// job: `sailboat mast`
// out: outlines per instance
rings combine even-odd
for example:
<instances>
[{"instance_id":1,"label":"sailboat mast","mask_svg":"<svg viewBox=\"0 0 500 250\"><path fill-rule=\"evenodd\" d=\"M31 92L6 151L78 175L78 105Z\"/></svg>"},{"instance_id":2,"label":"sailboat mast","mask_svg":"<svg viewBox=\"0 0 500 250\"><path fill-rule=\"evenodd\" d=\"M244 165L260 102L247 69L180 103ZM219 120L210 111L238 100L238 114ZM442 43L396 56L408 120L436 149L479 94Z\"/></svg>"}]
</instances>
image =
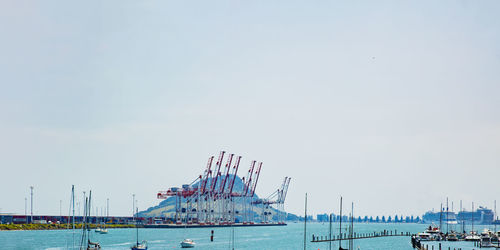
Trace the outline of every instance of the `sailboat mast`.
<instances>
[{"instance_id":1,"label":"sailboat mast","mask_svg":"<svg viewBox=\"0 0 500 250\"><path fill-rule=\"evenodd\" d=\"M472 220L471 224L472 228L472 232L474 232L474 202L472 202L472 212L471 210Z\"/></svg>"},{"instance_id":2,"label":"sailboat mast","mask_svg":"<svg viewBox=\"0 0 500 250\"><path fill-rule=\"evenodd\" d=\"M80 245L80 249L84 249L83 245L86 239L86 227L87 227L86 223L87 217L86 219L87 211L87 205L88 201L86 197L84 197L84 217L82 221L82 235Z\"/></svg>"},{"instance_id":3,"label":"sailboat mast","mask_svg":"<svg viewBox=\"0 0 500 250\"><path fill-rule=\"evenodd\" d=\"M448 201L448 197L447 196L446 203L446 233L448 233L449 228L448 223L449 225L448 217L449 209L448 205L449 205Z\"/></svg>"},{"instance_id":4,"label":"sailboat mast","mask_svg":"<svg viewBox=\"0 0 500 250\"><path fill-rule=\"evenodd\" d=\"M329 218L329 250L333 249L332 248L332 240L331 242L332 238L332 219L333 215L334 214L330 213Z\"/></svg>"},{"instance_id":5,"label":"sailboat mast","mask_svg":"<svg viewBox=\"0 0 500 250\"><path fill-rule=\"evenodd\" d=\"M73 249L75 246L75 241L74 237L75 233L75 204L74 189L74 185L72 185L72 192L71 196L72 208L72 230L73 236L72 234L73 242Z\"/></svg>"},{"instance_id":6,"label":"sailboat mast","mask_svg":"<svg viewBox=\"0 0 500 250\"><path fill-rule=\"evenodd\" d=\"M88 204L88 210L87 208L88 214L87 218L88 222L90 220L91 222L91 218L89 218L91 215L91 208L92 210L91 201L91 195L92 191L90 189L89 193ZM87 222L87 228L88 234L87 232L88 243L91 239L90 238L90 228Z\"/></svg>"},{"instance_id":7,"label":"sailboat mast","mask_svg":"<svg viewBox=\"0 0 500 250\"><path fill-rule=\"evenodd\" d=\"M353 225L354 227L354 216L353 203L352 201L351 212L351 233L350 231L351 236L350 243L350 249L353 249L354 245L353 244L354 230Z\"/></svg>"},{"instance_id":8,"label":"sailboat mast","mask_svg":"<svg viewBox=\"0 0 500 250\"><path fill-rule=\"evenodd\" d=\"M304 250L306 250L306 235L307 225L306 227L307 223L307 192L305 195L305 211L304 215L305 213L304 220Z\"/></svg>"},{"instance_id":9,"label":"sailboat mast","mask_svg":"<svg viewBox=\"0 0 500 250\"><path fill-rule=\"evenodd\" d=\"M340 198L340 213L339 230L339 249L341 248L342 232L342 195Z\"/></svg>"},{"instance_id":10,"label":"sailboat mast","mask_svg":"<svg viewBox=\"0 0 500 250\"><path fill-rule=\"evenodd\" d=\"M441 233L442 230L442 219L443 207L441 202L440 209L440 224L439 229Z\"/></svg>"},{"instance_id":11,"label":"sailboat mast","mask_svg":"<svg viewBox=\"0 0 500 250\"><path fill-rule=\"evenodd\" d=\"M138 226L137 219L135 219L136 229L136 246L138 246L139 245L138 240ZM136 213L138 213L138 208L136 208Z\"/></svg>"}]
</instances>

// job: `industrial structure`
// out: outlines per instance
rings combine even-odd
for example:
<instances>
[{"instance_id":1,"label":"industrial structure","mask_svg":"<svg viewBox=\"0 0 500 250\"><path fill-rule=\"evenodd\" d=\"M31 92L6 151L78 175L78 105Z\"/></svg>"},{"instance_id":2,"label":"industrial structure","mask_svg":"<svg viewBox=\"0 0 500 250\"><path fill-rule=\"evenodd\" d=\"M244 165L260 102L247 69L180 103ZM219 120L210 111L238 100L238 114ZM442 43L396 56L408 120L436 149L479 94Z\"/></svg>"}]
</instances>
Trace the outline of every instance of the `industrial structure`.
<instances>
[{"instance_id":1,"label":"industrial structure","mask_svg":"<svg viewBox=\"0 0 500 250\"><path fill-rule=\"evenodd\" d=\"M214 156L209 157L204 173L194 180L192 183L183 185L181 188L176 187L172 187L166 191L160 191L157 195L157 199L166 199L170 197L175 197L175 214L174 219L176 224L217 225L232 225L236 223L244 224L253 224L257 223L264 224L270 223L275 224L285 224L286 216L284 209L284 204L291 177L286 177L281 186L273 193L265 199L257 199L255 193L263 163L255 161L251 161L249 169L246 176L240 179L244 186L235 188L235 184L242 157L231 154L221 151L214 166ZM223 165L224 159L226 163Z\"/></svg>"}]
</instances>

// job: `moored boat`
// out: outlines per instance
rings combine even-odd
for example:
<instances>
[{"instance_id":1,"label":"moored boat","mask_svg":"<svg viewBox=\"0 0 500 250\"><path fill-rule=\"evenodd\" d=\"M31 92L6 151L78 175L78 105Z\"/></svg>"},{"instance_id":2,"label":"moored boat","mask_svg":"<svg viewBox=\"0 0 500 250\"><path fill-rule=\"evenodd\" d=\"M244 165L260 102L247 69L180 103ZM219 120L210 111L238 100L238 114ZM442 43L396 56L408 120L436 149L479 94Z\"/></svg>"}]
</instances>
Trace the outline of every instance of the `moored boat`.
<instances>
[{"instance_id":1,"label":"moored boat","mask_svg":"<svg viewBox=\"0 0 500 250\"><path fill-rule=\"evenodd\" d=\"M448 234L446 238L448 242L449 241L458 241L459 239L457 236L457 234L453 232L452 232Z\"/></svg>"},{"instance_id":2,"label":"moored boat","mask_svg":"<svg viewBox=\"0 0 500 250\"><path fill-rule=\"evenodd\" d=\"M431 235L429 233L423 232L425 233L418 233L416 237L419 241L430 241L431 239Z\"/></svg>"},{"instance_id":3,"label":"moored boat","mask_svg":"<svg viewBox=\"0 0 500 250\"><path fill-rule=\"evenodd\" d=\"M481 239L482 238L478 235L477 234L475 231L471 231L465 238L465 241L480 241Z\"/></svg>"}]
</instances>

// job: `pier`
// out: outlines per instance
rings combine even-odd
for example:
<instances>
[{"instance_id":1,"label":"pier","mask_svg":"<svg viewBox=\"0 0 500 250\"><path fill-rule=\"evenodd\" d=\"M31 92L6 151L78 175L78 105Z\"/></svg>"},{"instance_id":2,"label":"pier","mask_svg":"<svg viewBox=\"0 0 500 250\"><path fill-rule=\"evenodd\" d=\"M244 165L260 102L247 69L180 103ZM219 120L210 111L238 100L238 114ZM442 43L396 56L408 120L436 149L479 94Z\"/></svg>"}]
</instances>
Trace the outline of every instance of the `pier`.
<instances>
[{"instance_id":1,"label":"pier","mask_svg":"<svg viewBox=\"0 0 500 250\"><path fill-rule=\"evenodd\" d=\"M409 232L400 232L399 234L396 232L393 233L392 231L385 230L380 232L366 233L353 233L352 237L347 235L346 233L344 234L335 236L335 235L330 238L329 236L315 236L313 233L311 242L315 243L324 242L329 242L347 240L351 240L368 239L372 238L391 237L407 237L412 236L414 235Z\"/></svg>"}]
</instances>

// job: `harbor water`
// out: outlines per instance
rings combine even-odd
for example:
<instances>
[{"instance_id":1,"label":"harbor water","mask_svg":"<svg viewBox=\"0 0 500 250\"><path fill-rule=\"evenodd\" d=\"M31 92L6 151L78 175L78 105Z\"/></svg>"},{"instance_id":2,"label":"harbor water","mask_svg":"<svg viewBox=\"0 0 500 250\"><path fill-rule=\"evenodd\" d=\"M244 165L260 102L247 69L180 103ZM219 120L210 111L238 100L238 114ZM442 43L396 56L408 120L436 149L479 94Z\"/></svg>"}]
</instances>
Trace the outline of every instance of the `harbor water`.
<instances>
[{"instance_id":1,"label":"harbor water","mask_svg":"<svg viewBox=\"0 0 500 250\"><path fill-rule=\"evenodd\" d=\"M139 229L139 241L148 240L149 249L178 249L182 240L189 237L197 243L195 249L231 249L231 234L234 229L234 249L303 249L303 237L304 223L291 223L286 226L254 227L169 229ZM51 231L0 231L0 243L1 249L71 249L74 234L75 245L79 246L81 234L81 230L75 230L75 234L70 230L53 230ZM109 233L102 235L91 231L91 240L100 242L103 249L128 249L136 242L136 229L109 229ZM354 240L354 249L378 249L382 250L393 249L412 249L409 236L403 237L392 237ZM354 223L355 232L360 234L367 233L379 232L384 230L415 233L424 231L427 225L406 223L397 224L393 223L388 224L382 223ZM326 237L329 233L329 223L307 223L307 249L329 249L329 243L311 243L312 235ZM443 249L453 248L476 249L471 242L441 242ZM338 235L339 224L333 223L333 234ZM338 242L332 242L332 249L338 249ZM214 242L210 241L211 230L214 230ZM482 230L485 226L478 226L478 231ZM347 242L343 241L343 247L347 248ZM438 243L434 242L428 245L435 245L435 250ZM347 229L343 226L343 232Z\"/></svg>"}]
</instances>

